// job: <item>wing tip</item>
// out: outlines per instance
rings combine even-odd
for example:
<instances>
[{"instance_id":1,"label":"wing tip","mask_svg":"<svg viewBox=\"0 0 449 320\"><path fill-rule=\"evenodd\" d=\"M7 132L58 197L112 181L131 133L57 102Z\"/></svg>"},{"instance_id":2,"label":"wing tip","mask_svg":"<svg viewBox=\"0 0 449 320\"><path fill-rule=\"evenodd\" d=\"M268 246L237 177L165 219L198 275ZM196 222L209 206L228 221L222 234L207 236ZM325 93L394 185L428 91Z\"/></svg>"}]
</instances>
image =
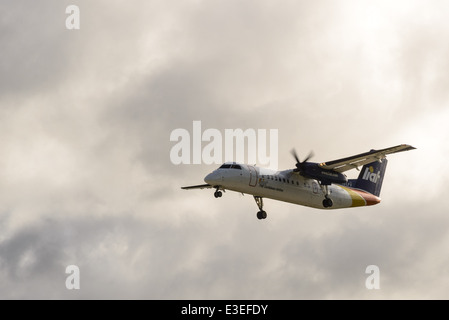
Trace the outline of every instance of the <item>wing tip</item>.
<instances>
[{"instance_id":1,"label":"wing tip","mask_svg":"<svg viewBox=\"0 0 449 320\"><path fill-rule=\"evenodd\" d=\"M399 151L408 151L417 149L417 148L411 145L407 144L402 144L397 147L399 147L403 148Z\"/></svg>"}]
</instances>

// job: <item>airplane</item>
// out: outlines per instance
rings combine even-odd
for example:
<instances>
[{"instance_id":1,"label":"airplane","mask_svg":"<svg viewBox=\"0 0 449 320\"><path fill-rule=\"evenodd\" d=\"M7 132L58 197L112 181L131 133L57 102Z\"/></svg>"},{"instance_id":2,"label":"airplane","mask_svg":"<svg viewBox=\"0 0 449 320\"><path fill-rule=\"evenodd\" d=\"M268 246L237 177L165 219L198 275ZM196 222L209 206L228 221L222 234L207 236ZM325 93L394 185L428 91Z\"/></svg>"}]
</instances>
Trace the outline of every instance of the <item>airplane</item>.
<instances>
[{"instance_id":1,"label":"airplane","mask_svg":"<svg viewBox=\"0 0 449 320\"><path fill-rule=\"evenodd\" d=\"M257 216L258 220L267 219L267 213L263 209L263 199L267 198L319 209L337 209L375 205L380 203L380 193L387 165L386 155L416 149L410 145L403 144L396 146L379 150L375 150L336 160L318 163L308 161L314 156L312 152L301 162L294 148L291 152L296 161L296 168L280 171L272 170L235 162L226 162L217 169L207 175L204 179L206 184L182 187L181 188L186 190L195 189L215 189L214 196L218 198L222 197L222 191L228 190L253 195L258 208ZM361 172L357 179L348 179L344 172L355 168ZM361 171L358 169L363 166Z\"/></svg>"}]
</instances>

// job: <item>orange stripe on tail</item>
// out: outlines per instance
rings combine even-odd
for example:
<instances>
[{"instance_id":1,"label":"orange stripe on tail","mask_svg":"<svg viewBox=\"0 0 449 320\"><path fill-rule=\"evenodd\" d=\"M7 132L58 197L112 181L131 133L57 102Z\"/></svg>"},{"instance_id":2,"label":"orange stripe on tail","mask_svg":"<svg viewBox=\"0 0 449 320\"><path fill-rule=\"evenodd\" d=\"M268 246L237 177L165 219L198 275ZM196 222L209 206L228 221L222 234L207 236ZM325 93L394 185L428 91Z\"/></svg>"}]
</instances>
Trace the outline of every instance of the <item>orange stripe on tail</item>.
<instances>
[{"instance_id":1,"label":"orange stripe on tail","mask_svg":"<svg viewBox=\"0 0 449 320\"><path fill-rule=\"evenodd\" d=\"M367 192L360 190L347 187L339 186L342 188L346 191L347 191L350 196L352 200L352 204L351 207L368 206L374 205L380 203L381 199Z\"/></svg>"},{"instance_id":2,"label":"orange stripe on tail","mask_svg":"<svg viewBox=\"0 0 449 320\"><path fill-rule=\"evenodd\" d=\"M353 191L363 197L366 202L366 205L369 206L379 204L381 201L382 200L378 197L374 195L364 191L360 190L353 189Z\"/></svg>"}]
</instances>

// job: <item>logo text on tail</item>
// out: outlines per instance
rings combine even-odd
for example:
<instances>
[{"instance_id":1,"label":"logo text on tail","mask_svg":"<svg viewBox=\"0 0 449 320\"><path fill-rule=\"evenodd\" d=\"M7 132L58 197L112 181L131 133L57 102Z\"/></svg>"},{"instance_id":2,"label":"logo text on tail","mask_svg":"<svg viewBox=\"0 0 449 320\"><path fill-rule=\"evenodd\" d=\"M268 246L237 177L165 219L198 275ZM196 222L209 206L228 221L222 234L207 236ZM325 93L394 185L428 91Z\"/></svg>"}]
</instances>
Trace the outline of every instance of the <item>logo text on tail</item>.
<instances>
[{"instance_id":1,"label":"logo text on tail","mask_svg":"<svg viewBox=\"0 0 449 320\"><path fill-rule=\"evenodd\" d=\"M379 180L381 176L380 171L379 171L376 173L374 173L374 169L371 165L369 168L366 168L364 174L362 178L364 180L368 180L374 183L377 183Z\"/></svg>"}]
</instances>

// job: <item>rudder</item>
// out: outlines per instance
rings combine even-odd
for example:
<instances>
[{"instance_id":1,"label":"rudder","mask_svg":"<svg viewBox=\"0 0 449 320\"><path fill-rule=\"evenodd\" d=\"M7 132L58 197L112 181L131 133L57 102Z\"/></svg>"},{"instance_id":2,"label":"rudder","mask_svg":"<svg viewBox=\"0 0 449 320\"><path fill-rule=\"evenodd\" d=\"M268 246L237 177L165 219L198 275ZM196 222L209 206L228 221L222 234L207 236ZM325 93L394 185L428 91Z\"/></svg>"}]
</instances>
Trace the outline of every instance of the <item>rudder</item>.
<instances>
[{"instance_id":1,"label":"rudder","mask_svg":"<svg viewBox=\"0 0 449 320\"><path fill-rule=\"evenodd\" d=\"M372 194L378 197L380 196L380 194L388 161L385 157L384 159L377 161L364 165L361 171L357 180L353 182L353 187L363 190Z\"/></svg>"}]
</instances>

